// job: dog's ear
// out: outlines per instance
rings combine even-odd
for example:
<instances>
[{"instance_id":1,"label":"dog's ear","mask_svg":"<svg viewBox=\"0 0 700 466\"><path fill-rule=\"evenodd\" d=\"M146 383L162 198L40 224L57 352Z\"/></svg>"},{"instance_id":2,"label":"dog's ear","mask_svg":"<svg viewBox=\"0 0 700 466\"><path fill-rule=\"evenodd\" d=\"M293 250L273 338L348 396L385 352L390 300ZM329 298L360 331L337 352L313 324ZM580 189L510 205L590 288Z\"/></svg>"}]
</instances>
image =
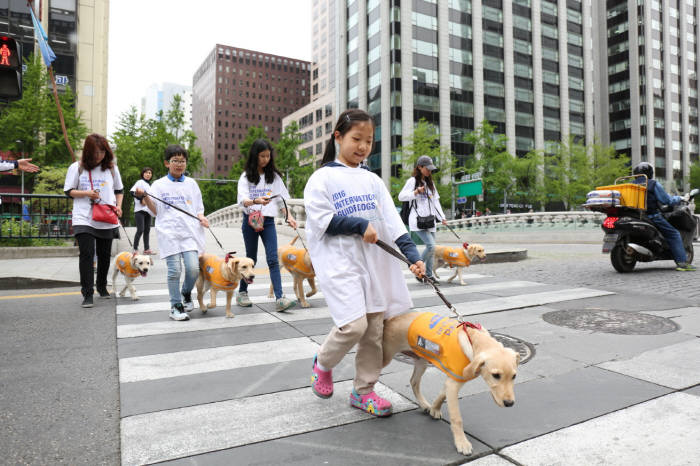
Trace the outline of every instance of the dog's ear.
<instances>
[{"instance_id":1,"label":"dog's ear","mask_svg":"<svg viewBox=\"0 0 700 466\"><path fill-rule=\"evenodd\" d=\"M476 356L464 370L463 375L470 380L479 376L484 366L486 361L483 356Z\"/></svg>"},{"instance_id":2,"label":"dog's ear","mask_svg":"<svg viewBox=\"0 0 700 466\"><path fill-rule=\"evenodd\" d=\"M512 351L515 354L516 366L519 365L521 360L520 353L509 348L511 352Z\"/></svg>"},{"instance_id":3,"label":"dog's ear","mask_svg":"<svg viewBox=\"0 0 700 466\"><path fill-rule=\"evenodd\" d=\"M238 274L239 272L239 270L240 258L234 257L231 258L232 266L231 266L233 274Z\"/></svg>"},{"instance_id":4,"label":"dog's ear","mask_svg":"<svg viewBox=\"0 0 700 466\"><path fill-rule=\"evenodd\" d=\"M136 254L132 254L131 260L130 261L132 266L135 267L136 265Z\"/></svg>"}]
</instances>

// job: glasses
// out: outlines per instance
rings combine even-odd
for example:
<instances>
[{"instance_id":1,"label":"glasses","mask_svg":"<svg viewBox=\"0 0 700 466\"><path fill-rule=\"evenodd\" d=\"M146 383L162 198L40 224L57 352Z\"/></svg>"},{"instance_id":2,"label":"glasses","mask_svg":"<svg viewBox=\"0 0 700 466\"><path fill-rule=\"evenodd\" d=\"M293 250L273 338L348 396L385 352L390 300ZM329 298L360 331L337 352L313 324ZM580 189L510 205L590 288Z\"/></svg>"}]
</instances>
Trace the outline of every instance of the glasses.
<instances>
[{"instance_id":1,"label":"glasses","mask_svg":"<svg viewBox=\"0 0 700 466\"><path fill-rule=\"evenodd\" d=\"M171 159L169 162L169 163L179 165L183 165L187 163L187 160L185 159Z\"/></svg>"}]
</instances>

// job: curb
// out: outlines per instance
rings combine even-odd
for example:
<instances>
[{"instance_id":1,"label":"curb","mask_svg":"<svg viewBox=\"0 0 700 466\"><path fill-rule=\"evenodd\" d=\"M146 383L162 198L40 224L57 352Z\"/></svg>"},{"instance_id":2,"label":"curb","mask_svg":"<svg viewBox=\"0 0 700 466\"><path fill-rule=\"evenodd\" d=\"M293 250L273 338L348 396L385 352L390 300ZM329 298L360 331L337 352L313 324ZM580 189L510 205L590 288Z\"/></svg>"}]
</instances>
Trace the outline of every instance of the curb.
<instances>
[{"instance_id":1,"label":"curb","mask_svg":"<svg viewBox=\"0 0 700 466\"><path fill-rule=\"evenodd\" d=\"M511 250L490 252L486 251L486 259L482 264L511 262L515 262L527 259L527 249L515 249Z\"/></svg>"},{"instance_id":2,"label":"curb","mask_svg":"<svg viewBox=\"0 0 700 466\"><path fill-rule=\"evenodd\" d=\"M24 247L0 247L0 260L13 259L38 258L61 257L71 257L79 255L79 250L77 246L43 246L31 247L28 246Z\"/></svg>"}]
</instances>

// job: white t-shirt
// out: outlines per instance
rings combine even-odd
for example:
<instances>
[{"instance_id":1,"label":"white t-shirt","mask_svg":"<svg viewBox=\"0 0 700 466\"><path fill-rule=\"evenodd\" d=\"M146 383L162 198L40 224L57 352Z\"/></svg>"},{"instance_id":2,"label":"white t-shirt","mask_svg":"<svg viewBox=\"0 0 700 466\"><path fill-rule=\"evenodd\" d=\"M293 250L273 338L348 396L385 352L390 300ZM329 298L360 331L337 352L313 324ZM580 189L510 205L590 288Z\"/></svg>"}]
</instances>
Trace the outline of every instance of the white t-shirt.
<instances>
[{"instance_id":1,"label":"white t-shirt","mask_svg":"<svg viewBox=\"0 0 700 466\"><path fill-rule=\"evenodd\" d=\"M130 190L132 196L137 188L143 189L144 191L149 192L151 186L143 179L139 179L132 187ZM134 197L134 213L141 211L147 210L147 206L144 202L140 201Z\"/></svg>"},{"instance_id":2,"label":"white t-shirt","mask_svg":"<svg viewBox=\"0 0 700 466\"><path fill-rule=\"evenodd\" d=\"M100 199L100 203L116 206L116 196L113 190L123 190L123 186L119 170L115 163L113 168L114 176L111 169L105 171L99 166L89 170L83 169L79 171L79 162L73 162L68 169L64 185L64 192L73 189L81 191L85 191L93 189L99 191ZM96 229L112 229L118 226L114 224L96 221L92 220L92 204L90 198L87 197L73 198L72 225L80 225L89 226ZM90 182L90 174L92 177L92 188Z\"/></svg>"},{"instance_id":3,"label":"white t-shirt","mask_svg":"<svg viewBox=\"0 0 700 466\"><path fill-rule=\"evenodd\" d=\"M424 192L416 196L414 192L416 188L416 182L414 176L407 179L405 184L398 196L399 201L409 201L409 208L411 209L409 215L409 227L411 231L418 231L416 216L425 216L434 215L436 225L446 218L439 201L440 197L437 189L432 193L424 180L422 184L425 188ZM412 201L416 200L416 206L412 209ZM436 232L436 226L431 229L426 231Z\"/></svg>"},{"instance_id":4,"label":"white t-shirt","mask_svg":"<svg viewBox=\"0 0 700 466\"><path fill-rule=\"evenodd\" d=\"M200 254L204 254L205 246L205 232L199 221L169 206L158 200L151 198L156 208L156 212L152 212L156 217L155 227L157 234L159 254L161 259L178 253L195 250ZM161 199L195 216L205 213L200 190L196 182L188 177L184 177L184 181L171 181L167 175L153 182L148 192Z\"/></svg>"},{"instance_id":5,"label":"white t-shirt","mask_svg":"<svg viewBox=\"0 0 700 466\"><path fill-rule=\"evenodd\" d=\"M267 183L264 175L260 175L260 179L257 185L254 185L249 182L245 172L243 172L239 180L238 185L237 203L241 205L245 214L249 214L252 210L262 210L262 216L276 217L278 213L284 206L280 197L287 199L291 198L281 177L275 172L273 183ZM247 207L243 206L243 200L248 199L253 200L259 197L274 195L280 195L265 206L259 204Z\"/></svg>"},{"instance_id":6,"label":"white t-shirt","mask_svg":"<svg viewBox=\"0 0 700 466\"><path fill-rule=\"evenodd\" d=\"M309 251L316 275L329 307L335 326L340 327L369 313L385 312L384 319L389 318L407 311L413 306L402 271L403 263L390 255L375 244L365 243L360 235L330 235L325 233L333 215L367 218L377 232L379 239L395 247L395 240L407 232L396 210L390 194L379 177L366 169L343 166L324 166L312 174L305 187L304 198L307 217L306 223Z\"/></svg>"}]
</instances>

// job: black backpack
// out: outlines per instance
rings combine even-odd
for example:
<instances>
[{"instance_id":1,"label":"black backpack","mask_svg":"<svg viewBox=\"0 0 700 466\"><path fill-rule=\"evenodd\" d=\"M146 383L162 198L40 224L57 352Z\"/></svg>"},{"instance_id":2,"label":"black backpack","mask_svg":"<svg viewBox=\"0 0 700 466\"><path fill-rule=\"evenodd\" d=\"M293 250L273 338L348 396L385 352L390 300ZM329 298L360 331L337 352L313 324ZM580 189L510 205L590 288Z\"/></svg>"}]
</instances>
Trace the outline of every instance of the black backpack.
<instances>
[{"instance_id":1,"label":"black backpack","mask_svg":"<svg viewBox=\"0 0 700 466\"><path fill-rule=\"evenodd\" d=\"M415 207L415 200L411 201L403 201L401 207L400 216L404 224L407 225L409 224L409 216L411 208Z\"/></svg>"}]
</instances>

